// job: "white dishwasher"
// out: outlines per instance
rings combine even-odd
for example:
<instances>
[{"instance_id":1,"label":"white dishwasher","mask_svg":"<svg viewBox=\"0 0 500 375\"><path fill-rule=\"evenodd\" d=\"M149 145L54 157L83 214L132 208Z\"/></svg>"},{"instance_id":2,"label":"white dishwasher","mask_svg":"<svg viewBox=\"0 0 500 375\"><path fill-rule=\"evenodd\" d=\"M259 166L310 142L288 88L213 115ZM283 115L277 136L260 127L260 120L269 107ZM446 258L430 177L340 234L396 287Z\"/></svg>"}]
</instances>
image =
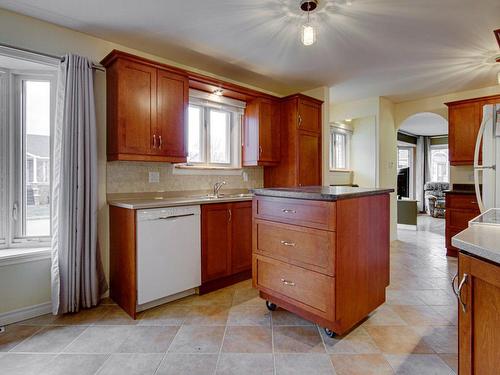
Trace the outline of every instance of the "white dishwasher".
<instances>
[{"instance_id":1,"label":"white dishwasher","mask_svg":"<svg viewBox=\"0 0 500 375\"><path fill-rule=\"evenodd\" d=\"M180 293L192 291L201 284L201 250L200 227L200 206L181 206L155 209L148 209L138 210L136 218L137 230L137 304L142 305Z\"/></svg>"}]
</instances>

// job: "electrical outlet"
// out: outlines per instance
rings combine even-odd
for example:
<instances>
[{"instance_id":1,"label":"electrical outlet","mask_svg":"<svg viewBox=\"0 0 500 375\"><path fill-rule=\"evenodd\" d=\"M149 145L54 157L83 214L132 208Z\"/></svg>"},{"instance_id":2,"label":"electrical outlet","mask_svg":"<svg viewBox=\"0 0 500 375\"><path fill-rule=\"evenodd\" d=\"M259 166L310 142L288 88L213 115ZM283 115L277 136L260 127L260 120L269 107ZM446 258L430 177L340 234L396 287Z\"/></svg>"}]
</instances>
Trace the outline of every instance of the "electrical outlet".
<instances>
[{"instance_id":1,"label":"electrical outlet","mask_svg":"<svg viewBox=\"0 0 500 375\"><path fill-rule=\"evenodd\" d=\"M248 182L248 174L247 172L243 172L242 175L243 180L244 182Z\"/></svg>"},{"instance_id":2,"label":"electrical outlet","mask_svg":"<svg viewBox=\"0 0 500 375\"><path fill-rule=\"evenodd\" d=\"M149 172L149 183L159 183L160 175L160 173L158 172Z\"/></svg>"}]
</instances>

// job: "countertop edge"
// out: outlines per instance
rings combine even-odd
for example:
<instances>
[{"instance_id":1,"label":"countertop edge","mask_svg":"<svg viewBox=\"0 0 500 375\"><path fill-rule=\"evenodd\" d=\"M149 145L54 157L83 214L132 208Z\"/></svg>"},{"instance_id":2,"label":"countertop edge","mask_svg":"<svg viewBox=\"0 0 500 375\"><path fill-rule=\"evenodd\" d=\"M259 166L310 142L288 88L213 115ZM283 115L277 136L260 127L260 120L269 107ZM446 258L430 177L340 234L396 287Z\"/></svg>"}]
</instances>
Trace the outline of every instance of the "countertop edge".
<instances>
[{"instance_id":1,"label":"countertop edge","mask_svg":"<svg viewBox=\"0 0 500 375\"><path fill-rule=\"evenodd\" d=\"M452 245L459 249L459 250L495 263L500 264L500 246L498 240L500 237L500 227L496 226L492 226L474 225L464 230L453 237L452 238ZM477 236L484 242L479 244L478 241L473 238Z\"/></svg>"},{"instance_id":2,"label":"countertop edge","mask_svg":"<svg viewBox=\"0 0 500 375\"><path fill-rule=\"evenodd\" d=\"M305 200L328 201L334 201L358 197L378 195L387 194L394 192L394 189L385 189L369 191L347 193L337 194L326 194L310 192L297 192L289 191L267 190L254 189L253 192L256 196L265 196L278 198L301 199Z\"/></svg>"},{"instance_id":3,"label":"countertop edge","mask_svg":"<svg viewBox=\"0 0 500 375\"><path fill-rule=\"evenodd\" d=\"M201 199L197 199L189 200L180 198L178 202L174 200L167 202L162 202L161 200L155 201L151 201L151 203L139 203L135 204L130 202L115 200L117 201L109 201L106 203L110 206L122 208L135 210L140 209L149 209L171 207L210 204L221 203L236 202L251 201L254 197L237 197L235 198L220 198L211 200Z\"/></svg>"}]
</instances>

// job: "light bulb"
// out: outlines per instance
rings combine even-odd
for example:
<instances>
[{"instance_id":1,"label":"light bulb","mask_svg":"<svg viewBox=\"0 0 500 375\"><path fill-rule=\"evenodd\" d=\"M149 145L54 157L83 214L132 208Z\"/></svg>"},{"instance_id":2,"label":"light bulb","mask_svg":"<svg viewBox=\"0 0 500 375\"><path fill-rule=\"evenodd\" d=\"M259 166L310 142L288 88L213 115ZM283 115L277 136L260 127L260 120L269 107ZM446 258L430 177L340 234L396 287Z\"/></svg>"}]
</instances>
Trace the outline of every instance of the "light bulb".
<instances>
[{"instance_id":1,"label":"light bulb","mask_svg":"<svg viewBox=\"0 0 500 375\"><path fill-rule=\"evenodd\" d=\"M314 44L316 40L316 33L314 27L309 24L306 24L302 26L302 37L301 37L303 45L308 46Z\"/></svg>"}]
</instances>

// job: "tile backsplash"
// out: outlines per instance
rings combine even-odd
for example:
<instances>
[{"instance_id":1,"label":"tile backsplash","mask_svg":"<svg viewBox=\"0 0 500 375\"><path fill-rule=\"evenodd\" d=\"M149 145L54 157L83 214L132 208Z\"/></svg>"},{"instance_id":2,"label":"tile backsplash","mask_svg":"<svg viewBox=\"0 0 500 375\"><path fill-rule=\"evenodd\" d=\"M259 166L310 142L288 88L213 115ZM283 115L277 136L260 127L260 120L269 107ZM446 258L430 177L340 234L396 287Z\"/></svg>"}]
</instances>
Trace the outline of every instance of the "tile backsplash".
<instances>
[{"instance_id":1,"label":"tile backsplash","mask_svg":"<svg viewBox=\"0 0 500 375\"><path fill-rule=\"evenodd\" d=\"M107 194L120 193L172 191L211 190L215 182L223 180L227 182L226 188L231 189L245 189L263 187L263 167L243 168L242 172L245 172L248 176L248 181L244 181L243 174L233 175L197 175L173 174L173 165L168 163L138 162L120 162L116 161L107 163ZM159 182L149 183L149 172L159 172Z\"/></svg>"}]
</instances>

